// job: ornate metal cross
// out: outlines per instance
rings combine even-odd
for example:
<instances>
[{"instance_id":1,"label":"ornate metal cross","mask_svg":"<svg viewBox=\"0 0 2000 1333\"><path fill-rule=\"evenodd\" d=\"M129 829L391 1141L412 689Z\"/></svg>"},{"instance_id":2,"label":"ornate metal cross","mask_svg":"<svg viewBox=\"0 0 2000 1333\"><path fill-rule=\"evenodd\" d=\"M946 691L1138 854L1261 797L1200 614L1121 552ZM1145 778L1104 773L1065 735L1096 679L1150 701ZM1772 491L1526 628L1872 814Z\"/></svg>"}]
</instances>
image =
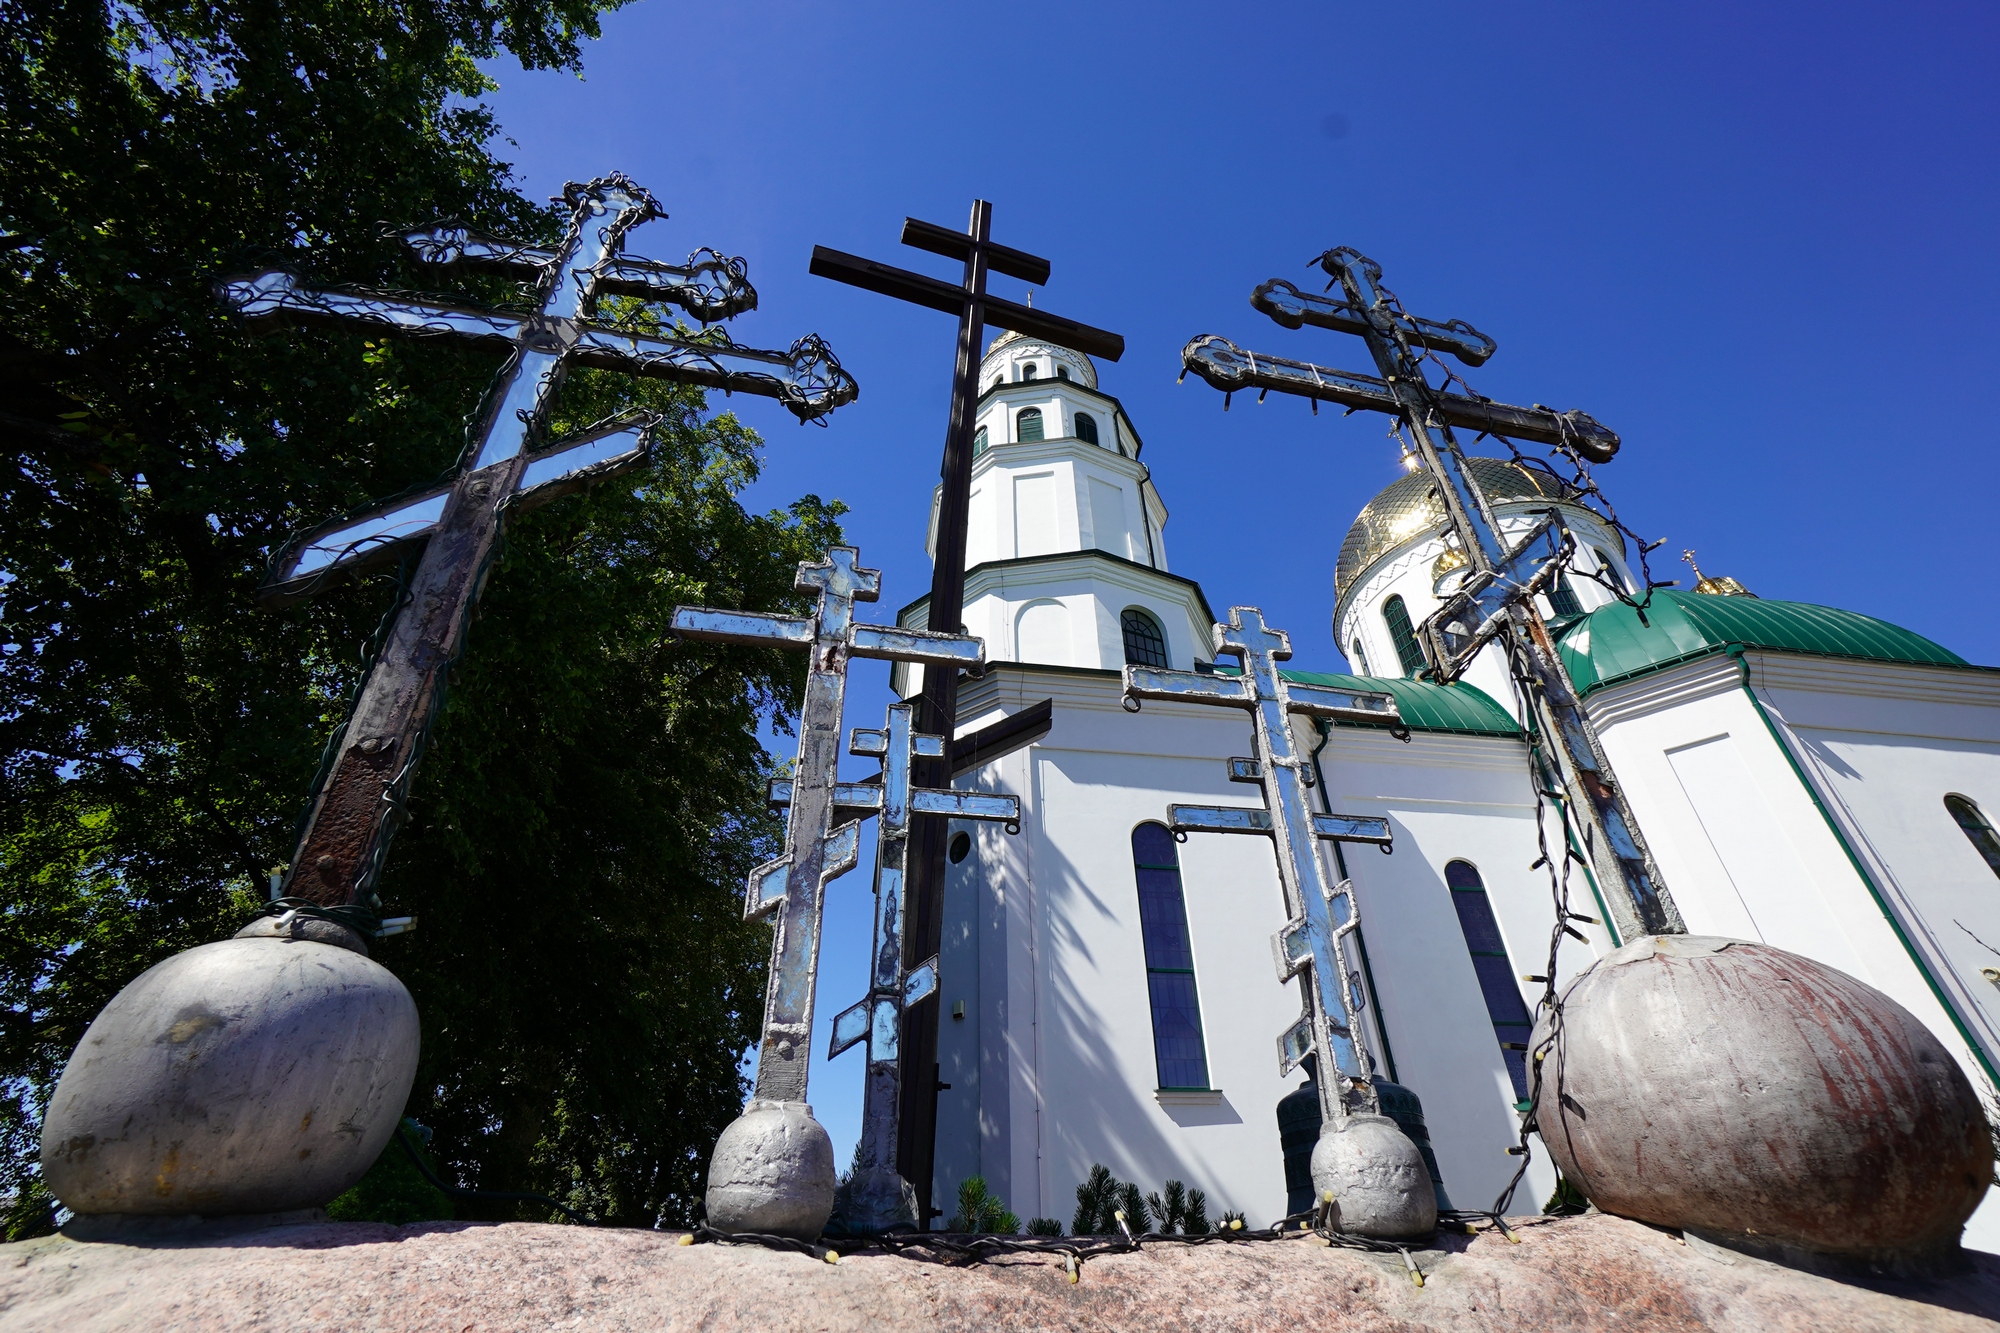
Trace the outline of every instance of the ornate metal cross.
<instances>
[{"instance_id":1,"label":"ornate metal cross","mask_svg":"<svg viewBox=\"0 0 2000 1333\"><path fill-rule=\"evenodd\" d=\"M858 816L885 809L886 787L837 783L837 769L847 668L851 657L917 662L950 671L981 666L984 646L979 638L854 623L853 603L879 598L880 572L860 567L855 547L832 547L825 561L801 563L796 587L818 593L818 610L807 618L681 606L673 615L670 631L677 637L748 645L804 648L811 653L799 723L797 757L790 786L773 788L773 798L789 804L785 854L751 873L746 890L746 918L773 917L775 931L754 1096L765 1101L804 1102L808 1083L809 1047L825 886L858 862Z\"/></svg>"},{"instance_id":2,"label":"ornate metal cross","mask_svg":"<svg viewBox=\"0 0 2000 1333\"><path fill-rule=\"evenodd\" d=\"M1479 366L1493 354L1495 342L1459 319L1444 323L1408 315L1380 286L1381 268L1351 248L1340 246L1317 260L1340 288L1343 300L1311 295L1275 278L1255 289L1251 304L1288 328L1310 324L1364 337L1381 378L1246 351L1215 335L1196 337L1183 350L1184 366L1226 393L1253 388L1294 394L1391 414L1409 427L1425 467L1436 480L1449 523L1471 565L1459 589L1417 630L1432 676L1444 683L1455 680L1485 644L1499 637L1506 645L1542 733L1553 739L1554 767L1566 790L1566 805L1601 880L1621 883L1624 892L1605 895L1623 939L1685 930L1533 598L1556 578L1574 545L1554 509L1517 543L1507 545L1452 435L1452 426L1567 447L1591 461L1608 461L1619 447L1619 438L1583 413L1518 407L1433 389L1423 374L1421 349L1448 352L1467 365Z\"/></svg>"},{"instance_id":3,"label":"ornate metal cross","mask_svg":"<svg viewBox=\"0 0 2000 1333\"><path fill-rule=\"evenodd\" d=\"M615 419L552 447L542 447L556 394L570 366L580 364L778 398L804 422L855 398L856 386L817 335L801 339L787 354L736 348L724 338L684 339L643 335L593 321L600 298L617 295L677 305L704 321L729 318L756 305L741 262L701 250L683 267L624 255L627 232L663 212L653 197L621 174L564 188L572 212L565 238L552 250L493 240L450 226L405 233L403 241L430 263L461 262L533 278L538 307L530 313L418 302L378 291L314 289L278 269L220 283L219 296L245 318L260 324L303 323L462 339L505 347L510 353L454 475L441 485L301 534L279 552L263 593L278 604L309 595L333 575L359 572L426 545L400 610L333 749L285 883L285 892L327 904L377 905L374 888L450 664L457 655L510 509L528 508L647 460L655 421L645 416Z\"/></svg>"},{"instance_id":4,"label":"ornate metal cross","mask_svg":"<svg viewBox=\"0 0 2000 1333\"><path fill-rule=\"evenodd\" d=\"M1287 634L1266 627L1257 607L1231 607L1229 623L1214 626L1215 652L1240 659L1241 675L1226 676L1129 665L1124 668L1124 693L1128 709L1147 698L1237 707L1252 711L1254 758L1228 760L1230 780L1258 784L1266 797L1263 808L1170 805L1168 826L1178 837L1190 832L1257 834L1273 838L1289 922L1272 941L1281 982L1306 972L1301 1018L1279 1038L1281 1072L1287 1072L1314 1051L1340 1075L1317 1080L1324 1124L1357 1110L1374 1110L1373 1065L1355 1005L1344 940L1360 923L1350 884L1331 882L1316 845L1318 839L1392 845L1386 818L1311 813L1306 793L1312 782L1309 755L1300 753L1291 728L1291 715L1401 725L1392 695L1340 690L1284 680L1275 664L1292 656ZM1344 917L1335 920L1335 901L1344 903Z\"/></svg>"},{"instance_id":5,"label":"ornate metal cross","mask_svg":"<svg viewBox=\"0 0 2000 1333\"><path fill-rule=\"evenodd\" d=\"M991 203L976 199L965 233L910 218L905 221L901 243L964 262L963 281L956 287L928 276L816 245L810 272L960 317L957 351L942 469L942 489L927 626L936 633L962 629L967 531L983 328L989 324L1112 361L1123 356L1123 337L991 295L985 290L990 271L1038 285L1048 282L1050 261L991 241ZM920 1195L926 1218L940 1211L929 1206L935 1138L935 1074L938 1016L934 1007L917 1009L907 1032L899 1160ZM941 824L920 829L912 890L911 928L906 962L935 952L941 939L945 843ZM919 728L945 737L954 734L957 705L956 672L925 672ZM944 786L950 774L933 760L918 760L917 779L931 786Z\"/></svg>"},{"instance_id":6,"label":"ornate metal cross","mask_svg":"<svg viewBox=\"0 0 2000 1333\"><path fill-rule=\"evenodd\" d=\"M934 994L938 986L937 954L906 970L904 955L905 885L912 829L918 816L999 821L1018 831L1019 797L912 786L913 760L946 758L944 737L914 733L912 704L890 705L884 730L854 729L849 753L881 759L879 783L839 784L835 796L836 817L879 814L874 888L875 910L868 996L833 1018L829 1059L862 1042L868 1046L863 1118L856 1169L842 1208L850 1231L880 1231L898 1223L916 1225L915 1201L895 1166L899 1115L899 1053L904 1011ZM782 808L792 800L792 782L773 782L771 803Z\"/></svg>"}]
</instances>

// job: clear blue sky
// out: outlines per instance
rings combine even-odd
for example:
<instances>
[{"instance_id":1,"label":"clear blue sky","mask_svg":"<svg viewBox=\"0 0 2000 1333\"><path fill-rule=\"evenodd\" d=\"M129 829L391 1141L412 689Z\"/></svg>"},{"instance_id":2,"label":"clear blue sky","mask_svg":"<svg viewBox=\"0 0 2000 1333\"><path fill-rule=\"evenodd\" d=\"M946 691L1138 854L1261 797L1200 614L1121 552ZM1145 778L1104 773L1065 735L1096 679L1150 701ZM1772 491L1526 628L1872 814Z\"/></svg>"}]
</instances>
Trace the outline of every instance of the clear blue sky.
<instances>
[{"instance_id":1,"label":"clear blue sky","mask_svg":"<svg viewBox=\"0 0 2000 1333\"><path fill-rule=\"evenodd\" d=\"M953 265L895 243L905 214L960 227L975 195L994 201L996 239L1050 258L1054 276L1034 304L1125 334L1129 351L1101 377L1132 413L1171 516L1166 532L1173 569L1201 581L1215 606L1251 602L1292 633L1300 666L1342 670L1328 627L1333 559L1352 515L1397 473L1381 420L1240 398L1229 414L1205 384L1175 385L1181 344L1208 331L1264 351L1367 370L1359 341L1320 331L1285 332L1247 307L1249 290L1274 275L1308 285L1307 259L1338 243L1372 254L1413 312L1472 321L1501 349L1471 381L1492 397L1586 410L1624 436L1624 452L1598 476L1630 525L1666 544L1655 576L1682 576L1681 547L1765 596L1848 607L1914 628L1979 663L2000 663L2000 624L1974 595L1994 563L1993 369L2000 332L1994 10L1962 5L1073 4L1065 6L755 3L697 6L646 0L608 18L581 80L493 65L500 118L525 188L539 194L617 167L656 192L672 216L634 234L634 251L672 260L703 244L747 257L762 308L731 326L738 341L780 347L808 329L824 333L863 386L861 400L815 430L754 399L733 405L768 438L767 472L750 501L770 507L808 490L847 501L849 537L885 575L881 619L928 588L923 531L944 428L954 321L806 274L815 242L954 278ZM820 1020L862 993L867 924L865 865L833 888ZM812 1097L844 1160L857 1130L861 1055L825 1063L819 1037ZM879 725L887 671L861 665L849 724Z\"/></svg>"}]
</instances>

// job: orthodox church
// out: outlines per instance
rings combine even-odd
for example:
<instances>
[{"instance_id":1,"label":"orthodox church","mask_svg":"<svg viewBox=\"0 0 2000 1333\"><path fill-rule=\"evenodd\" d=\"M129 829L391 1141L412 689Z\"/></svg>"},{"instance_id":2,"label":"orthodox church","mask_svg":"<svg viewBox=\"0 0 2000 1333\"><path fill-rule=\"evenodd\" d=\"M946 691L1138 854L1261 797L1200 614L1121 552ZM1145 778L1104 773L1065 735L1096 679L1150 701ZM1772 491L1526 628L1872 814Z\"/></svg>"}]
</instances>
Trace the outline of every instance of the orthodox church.
<instances>
[{"instance_id":1,"label":"orthodox church","mask_svg":"<svg viewBox=\"0 0 2000 1333\"><path fill-rule=\"evenodd\" d=\"M1212 670L1215 605L1167 560L1167 511L1134 424L1083 355L1004 333L984 356L970 515L965 623L995 665L961 687L959 728L966 731L1052 698L1055 724L1046 738L959 779L1021 800L1021 834L965 823L950 833L942 977L936 1199L976 1174L1019 1215L1069 1218L1077 1186L1096 1162L1149 1190L1176 1178L1260 1226L1297 1207L1280 1142L1280 1105L1303 1075L1281 1075L1277 1040L1302 1007L1296 984L1279 982L1270 941L1287 919L1268 840L1197 835L1177 843L1163 825L1172 802L1258 805L1258 791L1229 781L1226 759L1250 752L1249 717L1234 710L1151 701L1136 715L1120 706L1125 663ZM1764 941L1835 966L1896 998L1953 1051L1990 1103L2000 1076L2000 675L1909 631L1858 613L1756 597L1728 578L1656 593L1644 621L1589 578L1559 581L1541 605L1690 932ZM1388 818L1394 853L1321 843L1339 878L1352 878L1362 920L1352 964L1378 1074L1418 1096L1443 1195L1462 1207L1487 1207L1513 1175L1527 1088L1523 1053L1555 923L1548 871L1537 869L1539 811L1513 685L1497 645L1450 687L1424 682L1413 632L1462 572L1428 474L1415 470L1381 491L1352 523L1334 569L1333 629L1349 670L1316 673L1303 640L1291 679L1394 695L1409 738L1367 725L1297 723L1326 811ZM1577 538L1579 567L1636 589L1622 537L1548 483L1509 463L1476 459L1471 465L1508 539L1555 506ZM1590 924L1559 950L1559 984L1620 943L1609 925ZM1539 1144L1514 1207L1536 1209L1557 1183ZM1967 1228L1966 1243L2000 1251L2000 1206L1988 1201ZM1608 922L1596 884L1576 871L1571 909ZM922 668L898 667L897 693L916 693ZM925 623L922 599L898 612L903 625Z\"/></svg>"}]
</instances>

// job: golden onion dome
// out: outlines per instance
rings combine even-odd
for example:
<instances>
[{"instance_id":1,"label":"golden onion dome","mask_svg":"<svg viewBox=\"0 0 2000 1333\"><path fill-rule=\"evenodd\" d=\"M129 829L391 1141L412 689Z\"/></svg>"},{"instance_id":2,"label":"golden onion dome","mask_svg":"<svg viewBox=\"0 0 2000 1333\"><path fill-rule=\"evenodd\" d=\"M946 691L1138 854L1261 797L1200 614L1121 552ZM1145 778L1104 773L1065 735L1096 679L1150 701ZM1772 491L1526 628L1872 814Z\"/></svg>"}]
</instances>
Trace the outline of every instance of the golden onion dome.
<instances>
[{"instance_id":1,"label":"golden onion dome","mask_svg":"<svg viewBox=\"0 0 2000 1333\"><path fill-rule=\"evenodd\" d=\"M1446 514L1429 471L1418 470L1396 480L1365 505L1346 536L1335 567L1336 600L1344 600L1358 577L1387 552L1446 524ZM1465 460L1470 474L1492 506L1524 501L1567 499L1567 494L1558 482L1509 461L1476 457Z\"/></svg>"},{"instance_id":2,"label":"golden onion dome","mask_svg":"<svg viewBox=\"0 0 2000 1333\"><path fill-rule=\"evenodd\" d=\"M998 352L1017 342L1023 342L1048 354L1055 363L1069 367L1063 374L1073 371L1075 379L1090 388L1097 388L1098 381L1094 362L1087 356L1071 349L1038 339L1029 339L1017 331L1007 330L996 336L988 345L982 357L981 370L983 376L991 358Z\"/></svg>"}]
</instances>

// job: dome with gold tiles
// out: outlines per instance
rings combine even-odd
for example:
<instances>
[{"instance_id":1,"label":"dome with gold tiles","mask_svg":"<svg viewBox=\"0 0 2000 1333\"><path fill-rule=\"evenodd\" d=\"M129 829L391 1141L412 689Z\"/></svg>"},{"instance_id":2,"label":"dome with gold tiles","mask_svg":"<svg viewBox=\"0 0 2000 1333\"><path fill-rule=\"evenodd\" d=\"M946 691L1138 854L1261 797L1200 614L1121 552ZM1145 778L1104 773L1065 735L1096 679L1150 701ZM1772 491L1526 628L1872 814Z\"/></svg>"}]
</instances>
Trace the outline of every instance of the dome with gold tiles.
<instances>
[{"instance_id":1,"label":"dome with gold tiles","mask_svg":"<svg viewBox=\"0 0 2000 1333\"><path fill-rule=\"evenodd\" d=\"M1336 599L1344 599L1358 577L1386 553L1419 536L1443 526L1447 517L1430 473L1420 469L1394 481L1364 507L1347 534L1338 557L1335 574ZM1472 456L1466 460L1469 472L1491 505L1547 499L1561 500L1569 497L1555 479L1537 475L1513 462Z\"/></svg>"}]
</instances>

